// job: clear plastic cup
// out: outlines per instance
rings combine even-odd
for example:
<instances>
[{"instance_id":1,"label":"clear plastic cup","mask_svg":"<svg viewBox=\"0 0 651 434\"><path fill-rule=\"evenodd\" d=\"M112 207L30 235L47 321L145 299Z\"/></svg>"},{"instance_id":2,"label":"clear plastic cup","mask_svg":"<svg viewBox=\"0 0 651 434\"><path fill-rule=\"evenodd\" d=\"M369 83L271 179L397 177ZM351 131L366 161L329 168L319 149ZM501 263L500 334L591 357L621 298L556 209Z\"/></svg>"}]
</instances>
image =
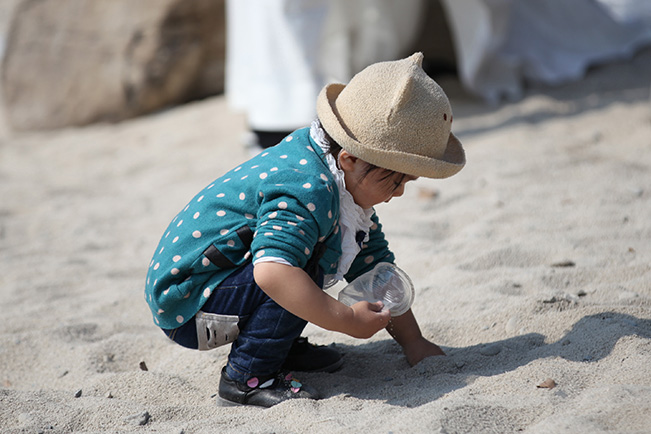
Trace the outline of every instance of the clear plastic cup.
<instances>
[{"instance_id":1,"label":"clear plastic cup","mask_svg":"<svg viewBox=\"0 0 651 434\"><path fill-rule=\"evenodd\" d=\"M390 263L383 262L378 264L371 270L351 282L339 292L338 297L339 301L349 306L360 301L366 301L371 302L382 301L384 305L384 309L388 309L392 316L399 316L408 311L413 302L415 293L413 285L410 279L406 273L395 265Z\"/></svg>"}]
</instances>

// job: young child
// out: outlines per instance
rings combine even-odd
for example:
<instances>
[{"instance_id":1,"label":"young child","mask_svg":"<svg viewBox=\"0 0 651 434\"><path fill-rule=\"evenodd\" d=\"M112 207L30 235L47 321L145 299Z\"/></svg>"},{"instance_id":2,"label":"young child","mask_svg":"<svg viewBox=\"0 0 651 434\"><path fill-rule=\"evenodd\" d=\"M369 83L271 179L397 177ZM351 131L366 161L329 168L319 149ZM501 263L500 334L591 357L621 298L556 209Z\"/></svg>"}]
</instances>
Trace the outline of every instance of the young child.
<instances>
[{"instance_id":1,"label":"young child","mask_svg":"<svg viewBox=\"0 0 651 434\"><path fill-rule=\"evenodd\" d=\"M445 178L456 174L465 164L464 150L451 131L452 111L445 93L422 69L423 54L417 53L406 59L371 65L352 78L348 85L330 84L321 91L317 101L317 118L310 128L298 129L276 145L223 175L198 193L170 224L157 247L147 275L145 295L155 322L173 341L190 348L206 350L232 342L227 364L220 375L219 396L228 402L268 407L290 398L318 398L318 392L287 374L287 370L308 371L333 371L341 367L342 357L331 348L310 345L300 335L307 322L358 338L369 338L384 327L402 347L409 363L413 366L425 357L444 354L440 348L423 337L411 311L392 319L381 303L359 302L348 308L321 289L345 278L349 282L382 262L395 261L372 206L403 195L405 184L420 177Z\"/></svg>"}]
</instances>

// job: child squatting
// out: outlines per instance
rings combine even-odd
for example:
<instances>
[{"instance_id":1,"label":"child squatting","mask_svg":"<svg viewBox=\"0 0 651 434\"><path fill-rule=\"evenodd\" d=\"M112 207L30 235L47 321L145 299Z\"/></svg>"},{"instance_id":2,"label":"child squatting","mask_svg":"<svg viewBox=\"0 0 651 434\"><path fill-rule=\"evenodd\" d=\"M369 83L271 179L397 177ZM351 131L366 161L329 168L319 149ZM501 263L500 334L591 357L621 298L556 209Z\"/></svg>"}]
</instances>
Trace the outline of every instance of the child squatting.
<instances>
[{"instance_id":1,"label":"child squatting","mask_svg":"<svg viewBox=\"0 0 651 434\"><path fill-rule=\"evenodd\" d=\"M373 206L401 196L407 183L420 177L447 178L457 173L466 164L462 143L451 133L452 111L446 93L422 69L423 54L416 53L406 59L372 64L353 77L348 84L330 84L324 87L316 100L317 118L311 126L294 131L282 141L221 176L198 193L172 221L162 236L147 272L145 295L155 322L174 342L192 349L207 350L231 343L229 358L220 375L219 396L224 402L268 407L291 398L319 399L317 390L298 381L290 371L335 371L343 362L342 356L333 348L309 344L301 334L307 322L358 338L369 338L385 327L402 348L411 366L430 356L443 355L441 348L424 338L411 310L392 319L382 303L362 301L347 307L322 290L340 280L352 281L381 262L395 262Z\"/></svg>"}]
</instances>

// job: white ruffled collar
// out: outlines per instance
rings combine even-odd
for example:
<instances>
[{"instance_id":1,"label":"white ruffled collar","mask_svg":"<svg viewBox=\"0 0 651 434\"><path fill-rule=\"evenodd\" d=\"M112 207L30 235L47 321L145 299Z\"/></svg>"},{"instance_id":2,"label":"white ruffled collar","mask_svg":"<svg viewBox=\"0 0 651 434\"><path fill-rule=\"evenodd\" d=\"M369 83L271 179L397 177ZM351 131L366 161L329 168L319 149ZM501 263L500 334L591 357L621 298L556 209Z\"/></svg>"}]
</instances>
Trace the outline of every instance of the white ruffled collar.
<instances>
[{"instance_id":1,"label":"white ruffled collar","mask_svg":"<svg viewBox=\"0 0 651 434\"><path fill-rule=\"evenodd\" d=\"M325 277L326 286L330 286L338 281L343 280L354 260L361 250L361 244L357 239L357 233L364 232L363 242L367 242L369 238L369 230L373 223L371 218L374 213L373 209L365 210L355 203L353 197L346 188L344 173L338 166L336 160L329 151L330 144L326 138L325 133L318 119L311 123L310 135L323 151L329 168L338 187L340 203L340 210L339 223L342 241L342 254L336 273Z\"/></svg>"}]
</instances>

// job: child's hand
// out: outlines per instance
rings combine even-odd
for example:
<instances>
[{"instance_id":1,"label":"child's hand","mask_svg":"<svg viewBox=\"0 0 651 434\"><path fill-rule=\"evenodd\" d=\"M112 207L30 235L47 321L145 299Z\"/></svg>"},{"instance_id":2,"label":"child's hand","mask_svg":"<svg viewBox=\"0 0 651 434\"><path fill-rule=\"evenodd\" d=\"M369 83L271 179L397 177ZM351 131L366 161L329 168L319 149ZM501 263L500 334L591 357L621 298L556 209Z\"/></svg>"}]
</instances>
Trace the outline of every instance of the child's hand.
<instances>
[{"instance_id":1,"label":"child's hand","mask_svg":"<svg viewBox=\"0 0 651 434\"><path fill-rule=\"evenodd\" d=\"M422 337L405 345L403 349L408 362L412 366L414 366L425 358L432 356L440 356L445 354L438 345L435 344Z\"/></svg>"},{"instance_id":2,"label":"child's hand","mask_svg":"<svg viewBox=\"0 0 651 434\"><path fill-rule=\"evenodd\" d=\"M390 311L383 311L383 302L370 303L365 301L359 302L350 307L338 301L326 293L312 281L305 271L300 268L272 262L265 262L254 266L254 277L256 282L265 293L286 310L303 319L325 329L344 333L357 338L369 338L378 331L386 327L390 319Z\"/></svg>"},{"instance_id":3,"label":"child's hand","mask_svg":"<svg viewBox=\"0 0 651 434\"><path fill-rule=\"evenodd\" d=\"M423 337L415 318L411 310L400 316L392 318L389 326L387 330L402 347L408 362L412 367L427 357L446 355L439 346L431 342Z\"/></svg>"},{"instance_id":4,"label":"child's hand","mask_svg":"<svg viewBox=\"0 0 651 434\"><path fill-rule=\"evenodd\" d=\"M389 310L382 311L384 304L380 301L373 303L365 301L361 301L352 305L353 317L346 330L346 334L356 338L369 338L382 329L386 327L391 318Z\"/></svg>"}]
</instances>

